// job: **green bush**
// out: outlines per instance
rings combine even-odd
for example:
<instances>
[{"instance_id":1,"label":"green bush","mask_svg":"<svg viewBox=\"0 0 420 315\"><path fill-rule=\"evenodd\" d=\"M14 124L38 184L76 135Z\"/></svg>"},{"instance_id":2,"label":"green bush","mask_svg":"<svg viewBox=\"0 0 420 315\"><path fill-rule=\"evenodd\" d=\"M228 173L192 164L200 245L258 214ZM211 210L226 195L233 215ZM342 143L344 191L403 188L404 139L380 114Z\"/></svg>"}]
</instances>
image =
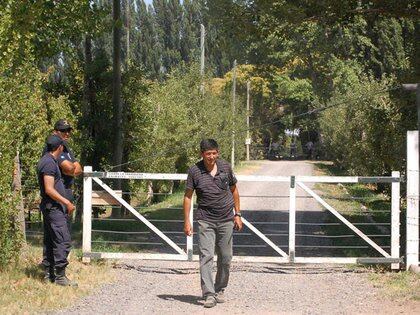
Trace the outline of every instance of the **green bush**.
<instances>
[{"instance_id":1,"label":"green bush","mask_svg":"<svg viewBox=\"0 0 420 315\"><path fill-rule=\"evenodd\" d=\"M51 123L59 117L65 117L71 119L71 113L65 98L54 98L47 94L42 88L43 75L28 63L30 65L21 67L13 74L0 76L0 115L1 119L0 128L0 152L1 156L0 175L0 268L18 257L23 238L16 222L16 211L15 203L19 200L14 200L11 187L13 176L13 160L18 150L20 154L22 174L24 178L23 189L27 191L36 189L37 185L36 178L36 164L40 157L46 137L51 130Z\"/></svg>"},{"instance_id":2,"label":"green bush","mask_svg":"<svg viewBox=\"0 0 420 315\"><path fill-rule=\"evenodd\" d=\"M199 150L198 146L201 139L208 137L214 138L219 142L223 159L230 160L231 138L233 127L237 132L236 156L238 160L243 154L245 133L239 132L245 129L244 111L237 105L237 115L232 118L231 100L229 95L217 96L206 90L203 96L200 92L200 79L199 72L196 66L178 68L163 84L151 83L146 93L139 92L130 98L131 110L130 128L131 150L130 160L137 161L130 165L130 169L143 172L186 172L187 168L199 158Z\"/></svg>"},{"instance_id":3,"label":"green bush","mask_svg":"<svg viewBox=\"0 0 420 315\"><path fill-rule=\"evenodd\" d=\"M406 127L400 106L392 97L394 86L393 80L385 78L381 80L376 80L367 75L362 75L359 67L353 62L344 62L338 61L333 72L334 92L332 97L327 105L337 105L323 112L319 119L323 143L330 157L351 174L357 175L372 176L390 175L391 171L404 169L405 145L405 137Z\"/></svg>"}]
</instances>

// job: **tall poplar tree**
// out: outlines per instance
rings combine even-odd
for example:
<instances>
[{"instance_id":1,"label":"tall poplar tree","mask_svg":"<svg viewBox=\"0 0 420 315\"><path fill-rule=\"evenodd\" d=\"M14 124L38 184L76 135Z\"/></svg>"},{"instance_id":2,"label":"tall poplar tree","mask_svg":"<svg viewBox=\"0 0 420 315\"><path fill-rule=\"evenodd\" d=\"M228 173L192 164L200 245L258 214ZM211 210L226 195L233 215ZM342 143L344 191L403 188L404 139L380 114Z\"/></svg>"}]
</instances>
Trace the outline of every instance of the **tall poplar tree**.
<instances>
[{"instance_id":1,"label":"tall poplar tree","mask_svg":"<svg viewBox=\"0 0 420 315\"><path fill-rule=\"evenodd\" d=\"M121 171L121 167L123 155L123 130L122 126L123 108L123 104L121 98L121 30L122 26L121 15L121 5L120 0L113 0L113 97L114 119L114 128L115 132L114 141L114 151L113 162L115 171ZM119 178L116 182L115 189L120 190L121 188L121 181ZM112 214L115 216L118 214L114 213ZM117 208L116 211L120 211Z\"/></svg>"}]
</instances>

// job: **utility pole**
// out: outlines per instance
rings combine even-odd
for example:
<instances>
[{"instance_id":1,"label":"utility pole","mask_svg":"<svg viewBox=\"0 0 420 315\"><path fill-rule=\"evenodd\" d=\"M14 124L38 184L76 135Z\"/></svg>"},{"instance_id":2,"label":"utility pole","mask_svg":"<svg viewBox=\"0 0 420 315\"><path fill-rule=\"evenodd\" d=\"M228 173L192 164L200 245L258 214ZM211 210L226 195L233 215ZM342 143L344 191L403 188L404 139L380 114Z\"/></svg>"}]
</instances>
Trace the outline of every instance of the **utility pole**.
<instances>
[{"instance_id":1,"label":"utility pole","mask_svg":"<svg viewBox=\"0 0 420 315\"><path fill-rule=\"evenodd\" d=\"M251 84L249 80L247 83L247 128L246 147L246 160L249 161L250 159L250 146L251 142L250 133L250 129L249 131L250 126L249 122L250 118L250 86Z\"/></svg>"},{"instance_id":2,"label":"utility pole","mask_svg":"<svg viewBox=\"0 0 420 315\"><path fill-rule=\"evenodd\" d=\"M201 56L200 61L200 74L202 82L200 88L201 93L204 94L204 78L205 58L205 28L203 24L200 24L201 31L200 44Z\"/></svg>"},{"instance_id":3,"label":"utility pole","mask_svg":"<svg viewBox=\"0 0 420 315\"><path fill-rule=\"evenodd\" d=\"M233 78L232 97L232 128L233 126L232 135L232 142L231 159L231 163L232 169L234 168L235 164L235 116L235 112L236 92L236 72L237 62L235 58L233 66Z\"/></svg>"},{"instance_id":4,"label":"utility pole","mask_svg":"<svg viewBox=\"0 0 420 315\"><path fill-rule=\"evenodd\" d=\"M122 123L123 107L121 97L121 27L120 23L121 15L121 5L120 0L113 0L113 94L112 98L114 115L114 149L113 160L116 172L121 171L121 167L123 156L123 134ZM115 189L120 191L121 187L121 179L117 179ZM122 213L122 210L113 209L112 217L118 216L117 211Z\"/></svg>"}]
</instances>

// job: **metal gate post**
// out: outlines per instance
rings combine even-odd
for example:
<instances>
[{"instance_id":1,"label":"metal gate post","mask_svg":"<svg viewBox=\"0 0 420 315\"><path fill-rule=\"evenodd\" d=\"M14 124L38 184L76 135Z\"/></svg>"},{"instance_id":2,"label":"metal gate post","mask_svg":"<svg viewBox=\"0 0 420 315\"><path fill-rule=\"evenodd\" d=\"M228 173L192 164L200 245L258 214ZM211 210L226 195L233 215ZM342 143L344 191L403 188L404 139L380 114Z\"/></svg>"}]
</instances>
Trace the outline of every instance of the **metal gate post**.
<instances>
[{"instance_id":1,"label":"metal gate post","mask_svg":"<svg viewBox=\"0 0 420 315\"><path fill-rule=\"evenodd\" d=\"M391 254L392 258L400 258L400 182L392 182L391 186ZM397 271L400 267L399 263L391 263L391 269L396 269ZM396 177L400 178L400 171L392 171L392 177Z\"/></svg>"},{"instance_id":2,"label":"metal gate post","mask_svg":"<svg viewBox=\"0 0 420 315\"><path fill-rule=\"evenodd\" d=\"M193 234L189 235L191 236L187 236L187 251L188 261L192 261L193 259ZM194 195L191 199L190 211L189 218L191 227L194 232L193 225L193 218L194 200Z\"/></svg>"},{"instance_id":3,"label":"metal gate post","mask_svg":"<svg viewBox=\"0 0 420 315\"><path fill-rule=\"evenodd\" d=\"M296 215L296 189L295 176L291 176L290 179L290 186L289 207L289 260L290 262L294 262L295 258L295 237Z\"/></svg>"},{"instance_id":4,"label":"metal gate post","mask_svg":"<svg viewBox=\"0 0 420 315\"><path fill-rule=\"evenodd\" d=\"M90 257L85 257L85 254L91 254L91 240L92 218L91 216L92 212L92 177L86 175L83 180L83 231L82 248L83 254L82 258L82 262L89 263L90 261ZM84 166L84 172L92 172L92 166Z\"/></svg>"}]
</instances>

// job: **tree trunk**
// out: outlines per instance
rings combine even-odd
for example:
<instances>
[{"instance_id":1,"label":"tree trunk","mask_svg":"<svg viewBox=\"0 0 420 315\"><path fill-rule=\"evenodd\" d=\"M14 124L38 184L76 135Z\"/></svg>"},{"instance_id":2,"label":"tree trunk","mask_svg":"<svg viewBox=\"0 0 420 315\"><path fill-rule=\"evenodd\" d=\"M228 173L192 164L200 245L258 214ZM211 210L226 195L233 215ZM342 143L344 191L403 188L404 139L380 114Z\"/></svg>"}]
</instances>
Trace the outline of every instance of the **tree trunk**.
<instances>
[{"instance_id":1,"label":"tree trunk","mask_svg":"<svg viewBox=\"0 0 420 315\"><path fill-rule=\"evenodd\" d=\"M121 171L122 158L123 154L123 141L122 118L123 107L121 97L121 29L122 25L121 20L121 7L120 0L113 0L113 97L114 119L114 128L115 132L114 145L114 152L113 163L115 166L114 171ZM121 190L121 181L119 178L115 183L115 190ZM117 216L121 215L121 209L114 209L112 215Z\"/></svg>"},{"instance_id":2,"label":"tree trunk","mask_svg":"<svg viewBox=\"0 0 420 315\"><path fill-rule=\"evenodd\" d=\"M17 211L14 217L21 231L24 240L26 241L25 221L25 217L23 201L22 195L21 174L19 152L17 152L14 162L13 182L12 185L14 197L17 199Z\"/></svg>"},{"instance_id":3,"label":"tree trunk","mask_svg":"<svg viewBox=\"0 0 420 315\"><path fill-rule=\"evenodd\" d=\"M126 16L126 71L130 70L129 69L130 61L130 0L126 0L125 14Z\"/></svg>"}]
</instances>

